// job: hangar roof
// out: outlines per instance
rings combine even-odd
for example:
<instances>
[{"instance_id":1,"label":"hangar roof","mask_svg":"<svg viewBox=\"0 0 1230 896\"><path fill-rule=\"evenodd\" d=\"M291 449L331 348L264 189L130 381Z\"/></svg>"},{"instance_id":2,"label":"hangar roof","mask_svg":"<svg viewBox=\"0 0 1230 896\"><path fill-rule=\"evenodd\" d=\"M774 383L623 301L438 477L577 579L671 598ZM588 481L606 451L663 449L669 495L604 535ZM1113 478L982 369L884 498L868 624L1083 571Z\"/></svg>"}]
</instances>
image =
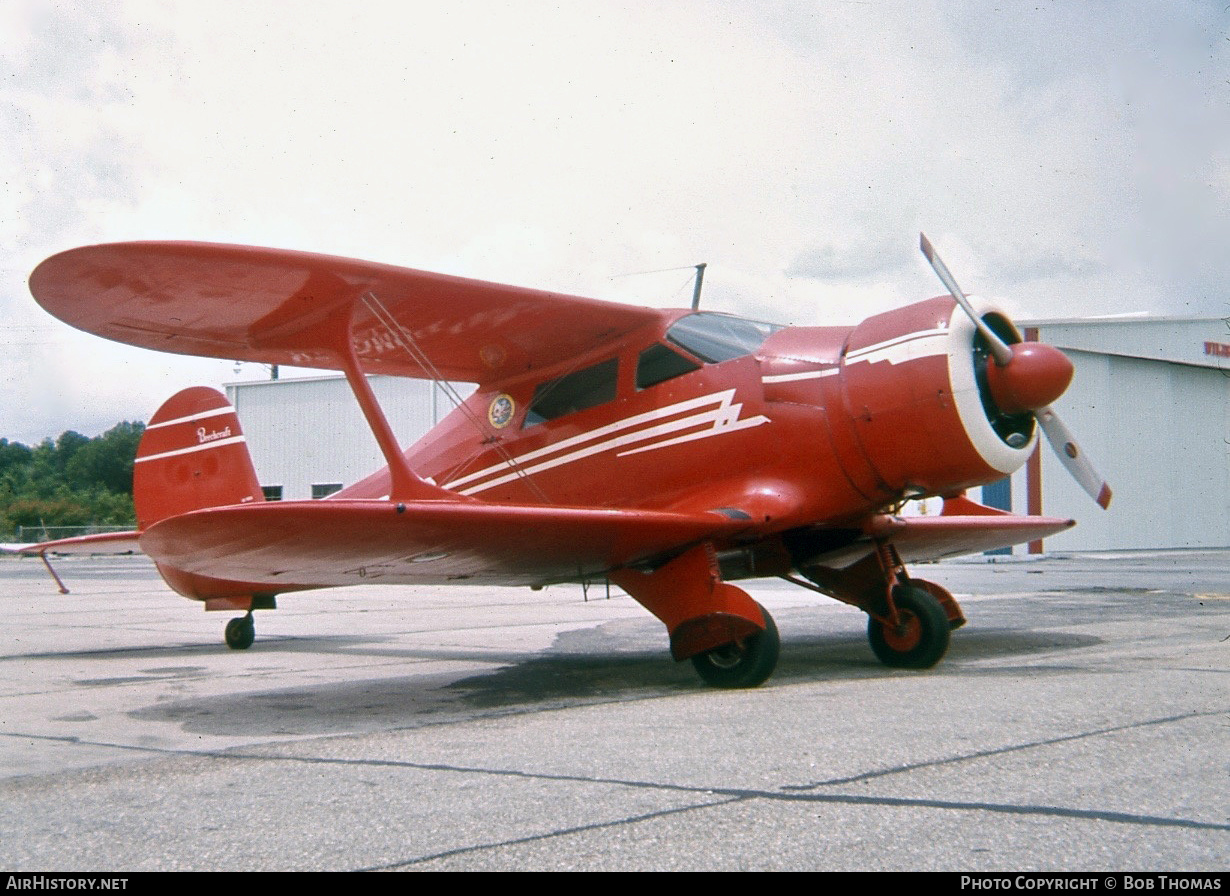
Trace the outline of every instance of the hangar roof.
<instances>
[{"instance_id":1,"label":"hangar roof","mask_svg":"<svg viewBox=\"0 0 1230 896\"><path fill-rule=\"evenodd\" d=\"M1063 349L1230 370L1230 318L1211 318L1125 317L1113 318L1019 321L1020 327L1038 327L1044 341Z\"/></svg>"}]
</instances>

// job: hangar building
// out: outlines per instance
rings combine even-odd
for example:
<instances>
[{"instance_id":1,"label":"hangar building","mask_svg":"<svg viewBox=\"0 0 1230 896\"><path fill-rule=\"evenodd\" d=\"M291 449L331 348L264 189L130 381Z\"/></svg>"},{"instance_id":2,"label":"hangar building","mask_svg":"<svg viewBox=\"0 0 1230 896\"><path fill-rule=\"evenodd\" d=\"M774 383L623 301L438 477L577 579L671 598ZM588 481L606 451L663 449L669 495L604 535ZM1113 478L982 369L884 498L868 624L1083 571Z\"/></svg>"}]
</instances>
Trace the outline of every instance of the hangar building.
<instances>
[{"instance_id":1,"label":"hangar building","mask_svg":"<svg viewBox=\"0 0 1230 896\"><path fill-rule=\"evenodd\" d=\"M226 395L238 413L258 477L268 499L287 500L322 498L386 465L376 441L343 375L327 375L227 384ZM409 447L453 407L441 388L431 381L378 375L368 377L374 392L402 447ZM473 387L461 385L462 395Z\"/></svg>"},{"instance_id":2,"label":"hangar building","mask_svg":"<svg viewBox=\"0 0 1230 896\"><path fill-rule=\"evenodd\" d=\"M1076 518L1078 527L1047 540L1046 550L1095 550L1230 547L1230 321L1217 319L1122 318L1039 322L1030 327L1040 340L1064 350L1077 369L1071 386L1055 407L1115 493L1109 510L1101 511L1072 481L1049 448L1041 452L1040 513ZM1029 466L1013 476L1013 509L1022 512L1039 509L1029 503Z\"/></svg>"},{"instance_id":3,"label":"hangar building","mask_svg":"<svg viewBox=\"0 0 1230 896\"><path fill-rule=\"evenodd\" d=\"M1046 551L1230 547L1230 324L1220 319L1127 318L1073 321L1040 321L1028 326L1028 333L1065 351L1076 367L1075 380L1055 407L1112 488L1115 496L1108 512L1097 507L1071 479L1046 444L1033 463L1002 484L984 489L983 501L1009 509L1078 519L1078 527L1046 540ZM286 499L320 498L383 466L382 456L343 377L323 376L228 384L227 395L238 411L259 477L268 497ZM403 447L413 443L452 408L442 390L430 381L374 376L371 384Z\"/></svg>"}]
</instances>

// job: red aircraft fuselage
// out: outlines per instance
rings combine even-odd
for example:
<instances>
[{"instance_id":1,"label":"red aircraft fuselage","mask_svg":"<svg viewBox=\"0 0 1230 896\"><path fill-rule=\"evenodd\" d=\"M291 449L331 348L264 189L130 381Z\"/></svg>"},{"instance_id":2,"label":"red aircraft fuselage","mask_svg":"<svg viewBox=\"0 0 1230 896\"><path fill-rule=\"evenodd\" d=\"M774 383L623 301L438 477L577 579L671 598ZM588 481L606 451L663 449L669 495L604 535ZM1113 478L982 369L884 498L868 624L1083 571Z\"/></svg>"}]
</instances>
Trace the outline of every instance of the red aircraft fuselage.
<instances>
[{"instance_id":1,"label":"red aircraft fuselage","mask_svg":"<svg viewBox=\"0 0 1230 896\"><path fill-rule=\"evenodd\" d=\"M501 381L479 390L406 454L411 468L447 490L486 501L735 513L755 521L761 533L807 525L839 525L912 496L949 495L1002 478L1023 464L1035 444L1032 424L1023 422L1013 448L995 430L978 384L979 361L974 330L950 298L941 297L873 317L854 327L772 328L713 313L668 312L659 322L567 364ZM337 494L337 499L388 497L391 477L384 469Z\"/></svg>"}]
</instances>

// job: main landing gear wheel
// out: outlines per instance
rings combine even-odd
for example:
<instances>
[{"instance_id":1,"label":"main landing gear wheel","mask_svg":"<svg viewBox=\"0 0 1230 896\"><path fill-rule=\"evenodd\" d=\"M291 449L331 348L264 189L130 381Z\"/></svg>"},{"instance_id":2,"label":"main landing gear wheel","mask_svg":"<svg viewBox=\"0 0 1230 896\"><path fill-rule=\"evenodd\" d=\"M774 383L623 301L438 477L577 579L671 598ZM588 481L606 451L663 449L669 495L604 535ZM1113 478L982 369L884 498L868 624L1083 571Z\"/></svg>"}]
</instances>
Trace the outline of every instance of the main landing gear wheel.
<instances>
[{"instance_id":1,"label":"main landing gear wheel","mask_svg":"<svg viewBox=\"0 0 1230 896\"><path fill-rule=\"evenodd\" d=\"M225 642L230 649L243 650L248 648L253 644L255 637L255 628L252 613L248 612L245 616L230 620L225 627Z\"/></svg>"},{"instance_id":2,"label":"main landing gear wheel","mask_svg":"<svg viewBox=\"0 0 1230 896\"><path fill-rule=\"evenodd\" d=\"M766 609L760 607L766 626L764 630L733 643L719 647L693 657L692 662L701 679L710 686L730 689L755 687L767 680L775 669L780 651L780 637L774 621Z\"/></svg>"},{"instance_id":3,"label":"main landing gear wheel","mask_svg":"<svg viewBox=\"0 0 1230 896\"><path fill-rule=\"evenodd\" d=\"M868 627L868 636L873 652L884 665L897 668L924 669L934 666L945 654L949 644L950 624L942 605L933 595L919 588L907 585L898 585L893 588L893 597L901 624L895 627L871 618Z\"/></svg>"}]
</instances>

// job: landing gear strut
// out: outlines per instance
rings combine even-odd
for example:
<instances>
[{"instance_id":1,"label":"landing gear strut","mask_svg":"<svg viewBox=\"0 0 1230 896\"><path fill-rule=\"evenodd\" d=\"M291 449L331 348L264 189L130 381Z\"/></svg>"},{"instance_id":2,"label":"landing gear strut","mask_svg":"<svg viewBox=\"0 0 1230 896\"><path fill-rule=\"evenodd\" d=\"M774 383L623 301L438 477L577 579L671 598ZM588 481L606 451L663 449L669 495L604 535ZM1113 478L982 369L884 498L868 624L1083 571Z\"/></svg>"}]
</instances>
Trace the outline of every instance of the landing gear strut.
<instances>
[{"instance_id":1,"label":"landing gear strut","mask_svg":"<svg viewBox=\"0 0 1230 896\"><path fill-rule=\"evenodd\" d=\"M227 646L235 650L243 650L248 648L253 644L255 637L255 629L253 616L250 610L245 616L232 619L226 624L224 636Z\"/></svg>"},{"instance_id":2,"label":"landing gear strut","mask_svg":"<svg viewBox=\"0 0 1230 896\"><path fill-rule=\"evenodd\" d=\"M924 669L934 666L945 654L949 644L950 624L947 614L937 599L925 590L910 585L898 584L892 590L893 601L896 607L898 620L896 625L871 617L868 621L868 635L871 647L876 656L884 665L897 668Z\"/></svg>"},{"instance_id":3,"label":"landing gear strut","mask_svg":"<svg viewBox=\"0 0 1230 896\"><path fill-rule=\"evenodd\" d=\"M700 677L707 685L724 688L752 688L768 680L777 662L780 645L778 633L771 616L743 590L722 580L714 546L703 542L662 565L649 570L627 568L614 571L609 578L664 623L670 635L672 656L678 661L691 660Z\"/></svg>"},{"instance_id":4,"label":"landing gear strut","mask_svg":"<svg viewBox=\"0 0 1230 896\"><path fill-rule=\"evenodd\" d=\"M730 689L755 687L767 680L774 670L779 656L780 640L777 628L770 614L761 606L765 624L764 630L745 637L733 643L714 648L690 658L702 681L711 686Z\"/></svg>"},{"instance_id":5,"label":"landing gear strut","mask_svg":"<svg viewBox=\"0 0 1230 896\"><path fill-rule=\"evenodd\" d=\"M948 649L951 631L966 623L958 603L947 590L937 584L909 576L895 547L886 540L876 540L872 551L860 560L841 568L816 565L799 567L810 583L788 575L780 576L788 581L856 606L868 614L868 635L872 651L880 662L894 668L927 669L939 662Z\"/></svg>"}]
</instances>

